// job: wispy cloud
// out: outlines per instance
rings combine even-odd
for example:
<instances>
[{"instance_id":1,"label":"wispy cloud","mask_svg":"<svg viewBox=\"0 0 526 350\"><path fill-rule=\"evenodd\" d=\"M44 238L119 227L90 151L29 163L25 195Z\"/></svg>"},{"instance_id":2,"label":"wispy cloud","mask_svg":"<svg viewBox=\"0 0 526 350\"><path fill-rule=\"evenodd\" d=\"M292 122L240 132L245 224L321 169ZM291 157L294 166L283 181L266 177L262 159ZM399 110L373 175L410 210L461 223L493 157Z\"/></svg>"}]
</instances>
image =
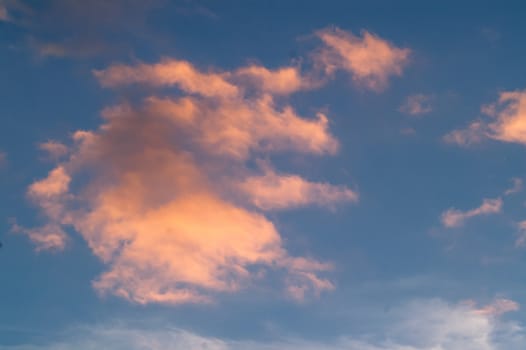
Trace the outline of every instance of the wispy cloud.
<instances>
[{"instance_id":1,"label":"wispy cloud","mask_svg":"<svg viewBox=\"0 0 526 350\"><path fill-rule=\"evenodd\" d=\"M338 28L329 28L318 31L317 36L324 42L324 47L318 50L314 55L316 63L325 70L326 74L331 74L338 70L343 70L349 73L356 84L365 88L376 91L381 91L387 87L389 79L393 76L401 76L405 67L408 63L411 51L406 48L400 48L389 42L367 31L363 31L359 37Z\"/></svg>"},{"instance_id":2,"label":"wispy cloud","mask_svg":"<svg viewBox=\"0 0 526 350\"><path fill-rule=\"evenodd\" d=\"M235 340L204 336L176 328L156 327L150 324L146 327L128 326L124 323L118 323L71 329L58 339L50 341L43 345L0 346L0 350L49 350L76 349L80 350L97 349L134 350L138 349L167 350L318 350L431 350L439 349L458 350L522 350L526 345L525 331L523 325L509 321L503 321L498 318L501 313L518 310L517 304L510 300L498 300L489 306L478 309L470 303L451 304L438 299L410 302L393 309L386 325L376 327L375 331L361 336L345 335L332 340L319 341L294 337L283 337L272 340Z\"/></svg>"},{"instance_id":3,"label":"wispy cloud","mask_svg":"<svg viewBox=\"0 0 526 350\"><path fill-rule=\"evenodd\" d=\"M69 152L69 150L67 146L57 141L51 140L47 140L49 141L43 142L38 145L39 149L46 153L47 157L56 160L66 156Z\"/></svg>"},{"instance_id":4,"label":"wispy cloud","mask_svg":"<svg viewBox=\"0 0 526 350\"><path fill-rule=\"evenodd\" d=\"M483 215L488 215L498 213L501 211L503 202L501 198L497 198L493 199L484 199L482 203L479 207L467 211L463 211L453 208L447 210L442 214L441 219L443 225L448 228L457 227L461 226L467 219Z\"/></svg>"},{"instance_id":5,"label":"wispy cloud","mask_svg":"<svg viewBox=\"0 0 526 350\"><path fill-rule=\"evenodd\" d=\"M407 97L406 101L399 107L399 111L406 114L413 116L417 116L429 113L432 111L431 100L432 102L432 96L423 94L415 94Z\"/></svg>"},{"instance_id":6,"label":"wispy cloud","mask_svg":"<svg viewBox=\"0 0 526 350\"><path fill-rule=\"evenodd\" d=\"M499 316L505 313L517 311L520 309L520 305L516 302L512 300L501 298L497 298L491 303L482 307L474 309L474 312L481 315L492 316Z\"/></svg>"},{"instance_id":7,"label":"wispy cloud","mask_svg":"<svg viewBox=\"0 0 526 350\"><path fill-rule=\"evenodd\" d=\"M512 187L508 188L504 193L506 195L511 195L519 192L522 191L523 187L523 180L520 178L513 178L511 179L512 183Z\"/></svg>"},{"instance_id":8,"label":"wispy cloud","mask_svg":"<svg viewBox=\"0 0 526 350\"><path fill-rule=\"evenodd\" d=\"M329 118L320 112L313 118L301 117L289 104L275 103L275 96L290 93L303 88L301 76L289 67L273 70L255 65L230 71L201 70L188 61L166 58L157 63L118 64L93 72L102 86L116 88L133 84L148 86L158 93L133 104L125 102L102 110L104 122L96 131L76 131L67 155L46 178L35 182L28 189L29 196L49 219L42 229L21 229L41 248L57 233L52 228L71 227L82 235L94 253L109 268L92 284L101 294L110 293L137 303L167 303L210 302L216 293L237 291L250 286L269 273L281 275L286 293L292 298L302 300L335 288L324 275L332 266L307 257L290 256L277 229L264 214L266 210L313 205L331 206L336 203L357 200L357 193L343 186L311 182L296 174L282 175L262 169L252 169L247 163L277 153L300 153L319 156L335 154L340 146L329 130ZM179 92L167 96L165 87L175 87ZM45 148L62 153L62 147L49 144Z\"/></svg>"}]
</instances>

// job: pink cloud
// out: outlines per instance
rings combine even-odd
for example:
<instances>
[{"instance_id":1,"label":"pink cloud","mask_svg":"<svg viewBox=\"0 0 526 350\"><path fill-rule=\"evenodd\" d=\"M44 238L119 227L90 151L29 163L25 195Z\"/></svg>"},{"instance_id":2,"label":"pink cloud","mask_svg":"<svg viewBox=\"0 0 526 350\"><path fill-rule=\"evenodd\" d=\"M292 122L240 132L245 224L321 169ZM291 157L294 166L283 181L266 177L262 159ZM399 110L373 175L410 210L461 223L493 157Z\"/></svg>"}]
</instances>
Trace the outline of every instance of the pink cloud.
<instances>
[{"instance_id":1,"label":"pink cloud","mask_svg":"<svg viewBox=\"0 0 526 350\"><path fill-rule=\"evenodd\" d=\"M52 140L51 140L38 144L39 148L47 154L49 158L54 159L58 159L63 157L67 155L69 151L67 147L63 144L59 142Z\"/></svg>"},{"instance_id":2,"label":"pink cloud","mask_svg":"<svg viewBox=\"0 0 526 350\"><path fill-rule=\"evenodd\" d=\"M488 118L472 122L467 129L454 130L444 137L446 141L463 145L467 145L487 139L492 139L504 142L526 144L526 91L508 91L501 93L498 100L494 103L482 106L481 111Z\"/></svg>"},{"instance_id":3,"label":"pink cloud","mask_svg":"<svg viewBox=\"0 0 526 350\"><path fill-rule=\"evenodd\" d=\"M493 300L492 303L482 307L474 309L474 313L481 315L488 316L499 316L505 313L517 311L521 308L518 303L512 300L500 298Z\"/></svg>"},{"instance_id":4,"label":"pink cloud","mask_svg":"<svg viewBox=\"0 0 526 350\"><path fill-rule=\"evenodd\" d=\"M243 81L229 78L241 72L198 71L190 62L165 59L156 64L114 65L94 73L103 86L114 87L129 84L178 87L181 96L148 96L139 104L124 103L102 110L103 123L96 131L75 131L68 155L46 177L32 184L27 192L49 220L43 227L71 227L84 238L93 252L108 268L92 284L102 294L113 294L137 303L199 303L212 301L215 293L231 293L250 287L270 273L280 275L289 297L300 301L335 288L324 275L332 266L314 259L289 254L277 228L263 213L268 209L318 204L326 206L339 202L357 200L357 195L346 187L308 181L297 175L272 177L267 173L248 169L247 162L273 153L334 154L338 148L338 141L330 134L328 117L318 112L317 118L303 118L288 104L276 106L274 96L295 90L289 84L288 68L275 70L279 76L285 72L285 83L268 82L274 73L263 70L251 71L258 94L251 93ZM252 182L261 185L255 193L247 184ZM284 186L294 186L300 193L284 191ZM273 186L274 180L282 190L280 194Z\"/></svg>"},{"instance_id":5,"label":"pink cloud","mask_svg":"<svg viewBox=\"0 0 526 350\"><path fill-rule=\"evenodd\" d=\"M64 249L68 240L68 236L64 231L61 226L51 223L37 228L29 229L22 227L15 223L10 230L14 233L26 235L35 246L37 251L60 251Z\"/></svg>"},{"instance_id":6,"label":"pink cloud","mask_svg":"<svg viewBox=\"0 0 526 350\"><path fill-rule=\"evenodd\" d=\"M250 84L255 85L258 90L274 94L285 95L305 89L309 89L317 86L317 82L302 76L299 67L286 67L275 70L270 70L262 66L256 65L251 65L249 66L238 69L235 73L236 78L241 79L246 79L246 82Z\"/></svg>"},{"instance_id":7,"label":"pink cloud","mask_svg":"<svg viewBox=\"0 0 526 350\"><path fill-rule=\"evenodd\" d=\"M115 64L104 70L95 70L94 73L103 87L114 87L133 84L145 84L153 86L171 86L176 85L185 92L198 94L208 97L231 97L236 96L239 92L237 87L227 81L225 74L212 72L203 73L197 70L190 62L172 59L164 59L160 62L152 65L141 63L134 66L130 66L121 64Z\"/></svg>"},{"instance_id":8,"label":"pink cloud","mask_svg":"<svg viewBox=\"0 0 526 350\"><path fill-rule=\"evenodd\" d=\"M251 202L256 206L264 210L283 209L294 208L314 204L322 206L331 206L336 203L345 202L356 202L358 199L358 194L348 188L341 186L336 186L326 183L320 183L310 182L297 175L281 175L269 170L262 176L254 176L246 178L240 185L243 192L249 197Z\"/></svg>"},{"instance_id":9,"label":"pink cloud","mask_svg":"<svg viewBox=\"0 0 526 350\"><path fill-rule=\"evenodd\" d=\"M457 209L451 208L444 212L441 217L442 224L446 227L449 228L461 226L467 219L478 216L499 213L501 210L503 202L501 198L494 199L484 199L482 204L477 208L466 211L461 211Z\"/></svg>"},{"instance_id":10,"label":"pink cloud","mask_svg":"<svg viewBox=\"0 0 526 350\"><path fill-rule=\"evenodd\" d=\"M361 38L338 28L331 28L318 31L317 36L324 42L324 47L315 54L315 61L324 69L327 74L331 74L338 70L343 70L349 73L355 83L368 89L378 91L385 89L391 76L401 76L405 67L409 63L410 50L406 48L400 48L385 40L364 30Z\"/></svg>"}]
</instances>

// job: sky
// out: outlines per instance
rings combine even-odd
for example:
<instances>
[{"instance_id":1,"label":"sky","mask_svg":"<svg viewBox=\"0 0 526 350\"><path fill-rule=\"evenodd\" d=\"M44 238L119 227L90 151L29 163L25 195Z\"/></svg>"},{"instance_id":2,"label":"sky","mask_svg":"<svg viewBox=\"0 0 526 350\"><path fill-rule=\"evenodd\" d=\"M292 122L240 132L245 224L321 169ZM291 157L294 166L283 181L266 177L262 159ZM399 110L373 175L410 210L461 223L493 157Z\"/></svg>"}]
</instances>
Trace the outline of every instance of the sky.
<instances>
[{"instance_id":1,"label":"sky","mask_svg":"<svg viewBox=\"0 0 526 350\"><path fill-rule=\"evenodd\" d=\"M334 1L55 0L0 0L0 270L0 350L108 349L155 350L513 350L526 348L525 284L526 276L526 162L526 82L522 73L525 59L523 14L526 9L521 2L509 2Z\"/></svg>"}]
</instances>

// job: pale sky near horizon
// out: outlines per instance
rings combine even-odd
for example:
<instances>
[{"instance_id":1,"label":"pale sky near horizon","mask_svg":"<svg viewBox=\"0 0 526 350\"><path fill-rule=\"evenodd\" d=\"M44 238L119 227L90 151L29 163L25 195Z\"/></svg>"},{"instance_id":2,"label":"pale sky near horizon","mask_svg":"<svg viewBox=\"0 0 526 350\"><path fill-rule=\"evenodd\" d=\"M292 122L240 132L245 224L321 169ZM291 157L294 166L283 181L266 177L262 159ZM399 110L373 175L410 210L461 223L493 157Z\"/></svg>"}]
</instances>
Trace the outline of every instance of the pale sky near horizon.
<instances>
[{"instance_id":1,"label":"pale sky near horizon","mask_svg":"<svg viewBox=\"0 0 526 350\"><path fill-rule=\"evenodd\" d=\"M526 105L524 5L519 2L443 2L431 4L414 1L338 1L48 0L0 0L0 243L0 350L104 349L221 350L517 350L526 348L525 284L526 218L526 162Z\"/></svg>"}]
</instances>

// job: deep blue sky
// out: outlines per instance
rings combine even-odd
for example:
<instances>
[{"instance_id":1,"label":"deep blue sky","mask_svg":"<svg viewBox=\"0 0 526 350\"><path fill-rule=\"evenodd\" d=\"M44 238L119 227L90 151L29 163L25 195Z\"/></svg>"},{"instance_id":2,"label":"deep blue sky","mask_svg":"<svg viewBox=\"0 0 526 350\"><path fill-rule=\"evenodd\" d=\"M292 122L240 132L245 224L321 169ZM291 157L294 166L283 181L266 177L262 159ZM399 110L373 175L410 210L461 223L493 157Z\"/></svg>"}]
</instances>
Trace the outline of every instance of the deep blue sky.
<instances>
[{"instance_id":1,"label":"deep blue sky","mask_svg":"<svg viewBox=\"0 0 526 350\"><path fill-rule=\"evenodd\" d=\"M373 339L352 349L381 349L382 334L398 321L400 310L414 310L413 302L439 301L453 310L469 300L477 304L470 311L491 324L490 333L514 321L524 338L526 318L521 311L504 314L501 320L475 312L501 298L524 306L525 248L517 245L518 223L526 219L524 191L505 195L514 178L525 178L524 140L509 140L490 133L474 144L452 144L443 137L454 130L464 130L472 121L481 120L489 127L503 115L483 116L481 106L497 102L500 92L525 90L524 64L526 60L524 4L510 3L390 1L225 1L221 2L175 1L113 1L111 6L54 0L48 2L0 0L9 17L0 22L0 148L5 159L0 162L0 238L0 349L54 348L76 327L96 328L115 322L145 330L161 324L210 338L273 344L281 339L297 339L314 344L334 344L340 337ZM117 64L155 64L165 58L185 60L200 68L226 72L254 63L273 70L299 61L308 69L313 53L321 47L316 31L337 27L360 38L365 30L395 47L409 49L411 54L400 75L390 75L387 87L375 92L352 79L352 71L337 73L321 86L285 96L279 103L288 104L304 117L323 109L329 117L329 131L341 143L337 154L326 156L279 154L267 156L281 173L297 173L312 181L347 186L361 196L357 202L264 213L277 228L287 250L292 256L305 256L334 264L328 275L335 289L298 303L287 298L272 278L255 287L215 295L213 304L140 304L112 295L100 296L91 283L109 267L89 249L83 233L67 225L68 243L62 251L38 251L27 236L13 228L14 220L23 227L37 227L48 220L27 195L28 187L58 165L37 146L51 139L68 145L75 130L96 130L102 124L101 109L123 101L140 102L150 88L109 89L102 87L91 71ZM496 213L475 214L456 227L445 227L440 216L452 207L464 212L480 207L484 198L502 198L502 206ZM422 94L432 109L417 116L400 110L409 97ZM437 344L456 349L457 344L431 340L409 340L394 335L395 343L425 350ZM171 86L162 92L176 97L184 93ZM487 349L502 349L500 341L489 342ZM61 51L51 54L43 49L52 44ZM526 120L526 112L515 112L517 120Z\"/></svg>"}]
</instances>

